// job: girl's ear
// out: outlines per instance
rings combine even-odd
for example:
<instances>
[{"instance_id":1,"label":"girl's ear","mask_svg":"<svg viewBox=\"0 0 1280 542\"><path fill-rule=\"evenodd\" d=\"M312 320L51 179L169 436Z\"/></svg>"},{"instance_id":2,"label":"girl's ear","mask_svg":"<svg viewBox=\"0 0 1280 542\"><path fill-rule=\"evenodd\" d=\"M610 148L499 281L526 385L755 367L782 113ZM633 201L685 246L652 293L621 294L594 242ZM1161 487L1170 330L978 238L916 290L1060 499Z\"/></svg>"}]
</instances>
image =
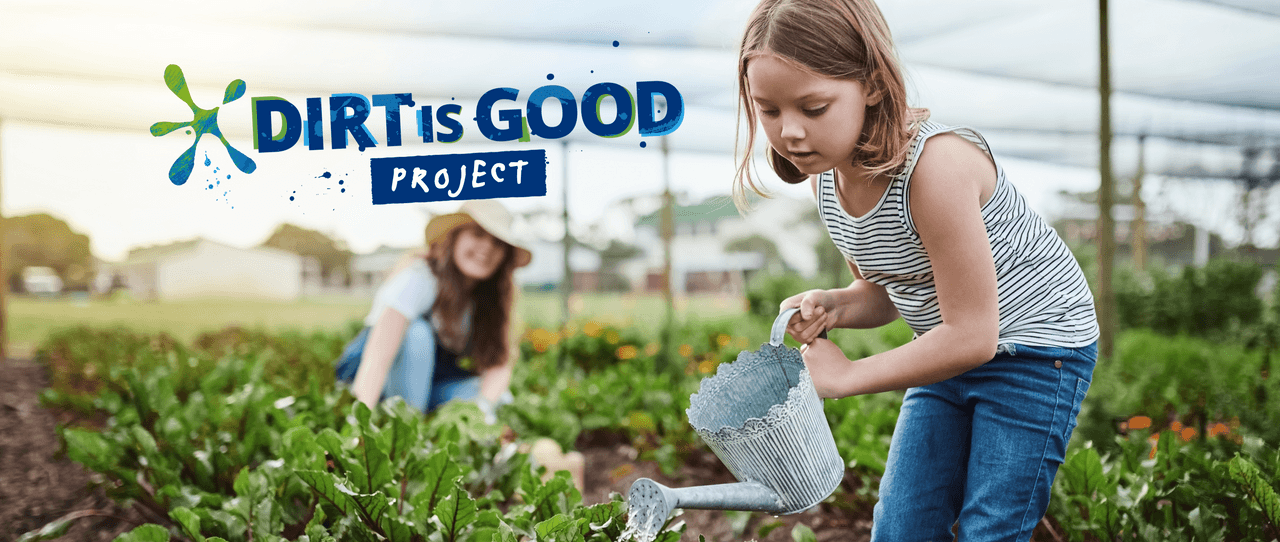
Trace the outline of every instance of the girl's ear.
<instances>
[{"instance_id":1,"label":"girl's ear","mask_svg":"<svg viewBox=\"0 0 1280 542\"><path fill-rule=\"evenodd\" d=\"M867 86L865 93L865 105L869 107L877 105L883 100L885 93L882 85L874 83Z\"/></svg>"}]
</instances>

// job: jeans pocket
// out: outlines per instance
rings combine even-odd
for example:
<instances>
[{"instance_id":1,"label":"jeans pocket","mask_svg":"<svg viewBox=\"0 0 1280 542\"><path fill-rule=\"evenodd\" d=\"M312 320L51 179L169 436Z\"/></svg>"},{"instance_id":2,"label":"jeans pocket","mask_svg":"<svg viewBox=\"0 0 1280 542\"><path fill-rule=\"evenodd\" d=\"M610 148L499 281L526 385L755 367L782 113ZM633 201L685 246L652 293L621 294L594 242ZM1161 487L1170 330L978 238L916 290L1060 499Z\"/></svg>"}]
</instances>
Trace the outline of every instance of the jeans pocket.
<instances>
[{"instance_id":1,"label":"jeans pocket","mask_svg":"<svg viewBox=\"0 0 1280 542\"><path fill-rule=\"evenodd\" d=\"M1063 436L1063 441L1064 445L1069 443L1071 437L1075 427L1077 426L1077 419L1080 412L1082 403L1090 386L1091 381L1081 378L1077 378L1077 384L1070 416L1069 415Z\"/></svg>"}]
</instances>

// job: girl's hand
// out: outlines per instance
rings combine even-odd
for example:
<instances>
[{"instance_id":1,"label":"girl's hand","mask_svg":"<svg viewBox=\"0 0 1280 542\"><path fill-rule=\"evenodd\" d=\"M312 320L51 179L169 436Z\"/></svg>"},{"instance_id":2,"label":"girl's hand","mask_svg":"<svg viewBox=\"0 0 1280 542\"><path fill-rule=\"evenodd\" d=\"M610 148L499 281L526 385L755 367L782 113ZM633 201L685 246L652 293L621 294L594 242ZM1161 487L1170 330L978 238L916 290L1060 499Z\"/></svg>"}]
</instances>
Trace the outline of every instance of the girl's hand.
<instances>
[{"instance_id":1,"label":"girl's hand","mask_svg":"<svg viewBox=\"0 0 1280 542\"><path fill-rule=\"evenodd\" d=\"M834 343L826 339L816 339L801 348L804 362L809 371L819 397L824 398L839 398L851 395L846 385L853 367L852 363Z\"/></svg>"},{"instance_id":2,"label":"girl's hand","mask_svg":"<svg viewBox=\"0 0 1280 542\"><path fill-rule=\"evenodd\" d=\"M823 332L835 327L837 319L834 313L836 307L835 296L828 290L815 289L789 297L781 303L779 312L791 308L799 307L800 311L793 316L787 327L787 332L798 342L802 344L810 344Z\"/></svg>"}]
</instances>

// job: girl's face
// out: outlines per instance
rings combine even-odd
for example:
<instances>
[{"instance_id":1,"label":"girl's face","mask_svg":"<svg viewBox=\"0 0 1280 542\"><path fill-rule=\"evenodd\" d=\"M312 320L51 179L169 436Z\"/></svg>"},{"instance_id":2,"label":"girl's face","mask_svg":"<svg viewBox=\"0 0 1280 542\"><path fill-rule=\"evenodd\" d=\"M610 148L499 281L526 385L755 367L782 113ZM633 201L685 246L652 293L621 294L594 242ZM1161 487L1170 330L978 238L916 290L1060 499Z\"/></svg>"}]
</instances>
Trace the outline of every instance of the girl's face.
<instances>
[{"instance_id":1,"label":"girl's face","mask_svg":"<svg viewBox=\"0 0 1280 542\"><path fill-rule=\"evenodd\" d=\"M802 69L772 53L765 53L751 59L748 63L746 76L756 112L772 147L805 174L817 174L850 162L862 132L866 108L879 100L869 96L862 84L851 79L836 79Z\"/></svg>"},{"instance_id":2,"label":"girl's face","mask_svg":"<svg viewBox=\"0 0 1280 542\"><path fill-rule=\"evenodd\" d=\"M459 231L454 244L453 259L456 266L465 277L473 281L482 281L491 277L499 267L506 255L506 244L493 236L475 223L459 226Z\"/></svg>"}]
</instances>

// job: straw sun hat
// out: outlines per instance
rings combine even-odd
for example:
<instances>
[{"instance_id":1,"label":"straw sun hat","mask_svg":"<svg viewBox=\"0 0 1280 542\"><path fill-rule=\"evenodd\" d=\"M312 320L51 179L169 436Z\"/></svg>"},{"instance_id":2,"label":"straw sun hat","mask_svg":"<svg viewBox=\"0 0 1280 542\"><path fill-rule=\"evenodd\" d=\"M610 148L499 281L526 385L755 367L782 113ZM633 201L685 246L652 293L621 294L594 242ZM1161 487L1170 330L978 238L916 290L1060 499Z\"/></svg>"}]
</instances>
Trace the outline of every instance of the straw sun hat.
<instances>
[{"instance_id":1,"label":"straw sun hat","mask_svg":"<svg viewBox=\"0 0 1280 542\"><path fill-rule=\"evenodd\" d=\"M516 240L511 230L512 217L502 204L495 200L481 200L469 200L463 203L458 212L436 216L431 219L425 229L425 239L428 246L459 226L474 222L495 237L515 247L515 267L522 267L530 263L532 256L531 252Z\"/></svg>"}]
</instances>

